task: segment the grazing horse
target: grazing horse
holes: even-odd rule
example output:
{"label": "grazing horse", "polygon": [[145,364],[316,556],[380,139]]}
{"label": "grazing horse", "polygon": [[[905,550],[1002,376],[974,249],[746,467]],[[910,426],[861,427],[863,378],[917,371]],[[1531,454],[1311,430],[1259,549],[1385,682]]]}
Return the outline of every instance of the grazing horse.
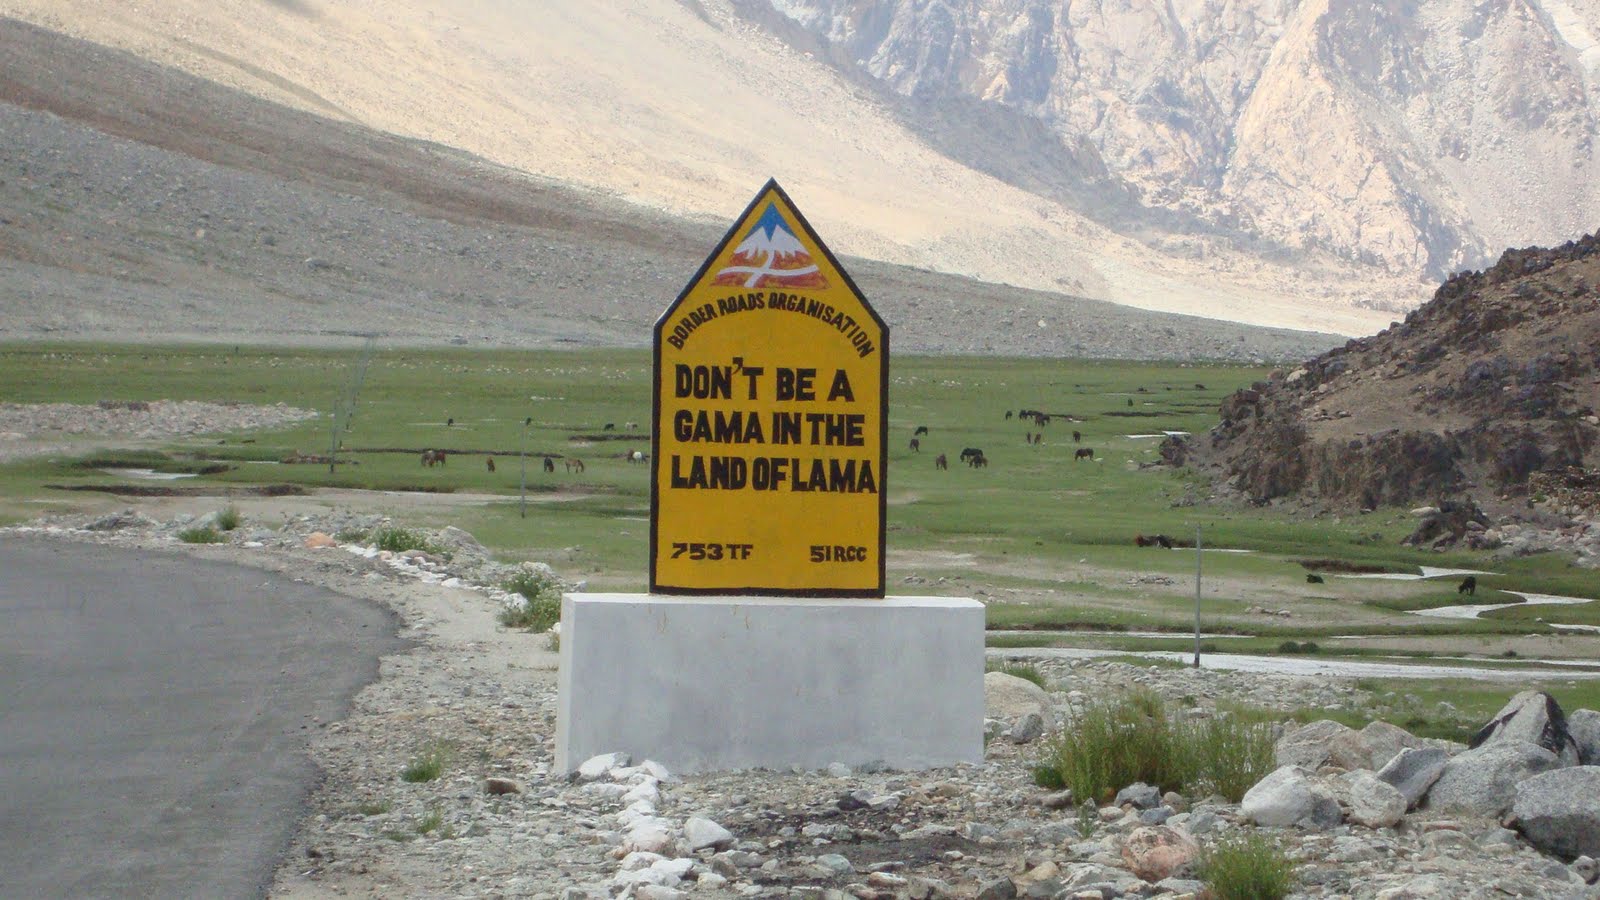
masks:
{"label": "grazing horse", "polygon": [[567,471],[571,472],[575,471],[579,473],[584,473],[584,462],[580,459],[568,457],[563,460]]}
{"label": "grazing horse", "polygon": [[1307,583],[1317,584],[1321,584],[1325,583],[1322,576],[1312,573],[1308,573],[1306,576]]}
{"label": "grazing horse", "polygon": [[635,450],[628,457],[630,462],[635,463],[642,463],[647,461],[649,457],[643,451]]}
{"label": "grazing horse", "polygon": [[1171,539],[1162,533],[1147,537],[1141,533],[1135,535],[1135,544],[1139,547],[1145,547],[1158,546],[1168,549],[1173,549],[1174,545]]}
{"label": "grazing horse", "polygon": [[433,450],[425,450],[421,455],[421,465],[425,467],[432,467],[436,462]]}
{"label": "grazing horse", "polygon": [[603,431],[613,431],[615,428],[615,423],[611,423],[607,422],[603,427]]}
{"label": "grazing horse", "polygon": [[486,459],[486,468],[489,473],[494,473],[496,470],[496,465],[493,457],[491,456]]}
{"label": "grazing horse", "polygon": [[447,418],[447,427],[453,427],[454,421],[453,417]]}
{"label": "grazing horse", "polygon": [[1458,587],[1458,594],[1463,593],[1474,596],[1477,584],[1475,576],[1468,575],[1461,583]]}
{"label": "grazing horse", "polygon": [[988,459],[981,451],[967,461],[974,468],[983,468],[988,466]]}
{"label": "grazing horse", "polygon": [[921,436],[926,435],[930,432],[927,426],[917,426],[914,431],[914,436]]}
{"label": "grazing horse", "polygon": [[962,450],[958,457],[962,462],[970,464],[971,459],[976,456],[983,456],[983,451],[979,448],[973,448],[969,447]]}
{"label": "grazing horse", "polygon": [[543,461],[543,470],[548,473],[553,473],[555,470],[554,464],[552,459],[546,456]]}
{"label": "grazing horse", "polygon": [[909,449],[913,452],[920,452],[920,441],[916,438],[912,438],[909,443]]}
{"label": "grazing horse", "polygon": [[1013,417],[1013,412],[1008,409],[1005,413],[1005,420],[1010,421]]}
{"label": "grazing horse", "polygon": [[945,454],[941,453],[935,459],[935,464],[936,470],[948,470],[948,462]]}
{"label": "grazing horse", "polygon": [[1081,433],[1075,429],[1072,433],[1074,443],[1078,443],[1081,442]]}
{"label": "grazing horse", "polygon": [[1074,458],[1075,461],[1086,459],[1093,461],[1094,457],[1094,450],[1090,448],[1081,448],[1075,451]]}

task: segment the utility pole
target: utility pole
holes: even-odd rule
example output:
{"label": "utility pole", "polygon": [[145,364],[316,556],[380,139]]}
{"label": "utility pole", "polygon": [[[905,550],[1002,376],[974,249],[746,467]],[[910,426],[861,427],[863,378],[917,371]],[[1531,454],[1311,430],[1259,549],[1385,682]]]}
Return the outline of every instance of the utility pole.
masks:
{"label": "utility pole", "polygon": [[522,435],[521,449],[519,453],[521,474],[520,475],[520,501],[519,505],[521,518],[526,518],[526,447],[529,427],[531,426],[531,415],[525,419]]}
{"label": "utility pole", "polygon": [[1197,670],[1200,666],[1201,642],[1201,589],[1202,567],[1202,528],[1197,524],[1195,541],[1196,555],[1195,615],[1195,643],[1194,666]]}

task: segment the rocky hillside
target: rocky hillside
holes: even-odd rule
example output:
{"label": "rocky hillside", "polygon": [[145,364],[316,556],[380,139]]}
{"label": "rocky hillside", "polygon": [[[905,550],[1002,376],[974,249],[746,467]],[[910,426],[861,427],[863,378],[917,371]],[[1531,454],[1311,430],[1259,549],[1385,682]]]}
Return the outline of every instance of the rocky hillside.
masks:
{"label": "rocky hillside", "polygon": [[1188,458],[1216,469],[1255,503],[1295,496],[1353,509],[1469,497],[1486,507],[1529,493],[1530,480],[1537,482],[1536,495],[1572,487],[1577,502],[1600,461],[1600,236],[1592,235],[1557,248],[1509,251],[1489,270],[1453,277],[1405,321],[1371,338],[1359,339],[1228,397],[1222,408],[1223,422],[1188,448],[1173,444],[1165,449],[1172,460]]}
{"label": "rocky hillside", "polygon": [[[527,175],[463,152],[294,109],[117,51],[12,20],[0,22],[0,324],[0,339],[196,339],[214,341],[349,343],[368,333],[394,343],[487,346],[644,346],[654,322],[719,239],[727,223],[684,219]],[[1294,359],[1334,346],[1336,337],[1141,310],[850,257],[847,269],[891,325],[896,351],[1142,358]]]}
{"label": "rocky hillside", "polygon": [[[987,0],[958,4],[886,0],[752,0],[752,5],[770,3],[822,42],[838,66],[865,73],[897,94],[925,103],[969,100],[1014,111],[1044,125],[1056,146],[1028,151],[1072,159],[1045,194],[1069,181],[1094,184],[1107,207],[1183,234],[1228,234],[1257,246],[1324,251],[1390,271],[1439,279],[1465,266],[1484,266],[1501,247],[1565,240],[1595,227],[1600,211],[1600,5],[1574,0],[1449,0],[1415,3],[1338,0],[1200,0],[1163,4],[1072,3],[1049,0]],[[1016,166],[1017,152],[988,164],[1003,179],[1033,178]]]}

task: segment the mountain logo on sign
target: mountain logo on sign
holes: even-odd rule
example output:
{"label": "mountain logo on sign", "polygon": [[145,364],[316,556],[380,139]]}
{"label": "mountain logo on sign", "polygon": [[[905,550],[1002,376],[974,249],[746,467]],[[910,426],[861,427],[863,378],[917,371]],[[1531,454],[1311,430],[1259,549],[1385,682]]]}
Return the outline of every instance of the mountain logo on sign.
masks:
{"label": "mountain logo on sign", "polygon": [[717,272],[714,283],[718,285],[734,285],[752,288],[765,287],[826,288],[828,283],[808,251],[800,242],[774,204],[770,202],[758,220],[734,251],[730,264]]}

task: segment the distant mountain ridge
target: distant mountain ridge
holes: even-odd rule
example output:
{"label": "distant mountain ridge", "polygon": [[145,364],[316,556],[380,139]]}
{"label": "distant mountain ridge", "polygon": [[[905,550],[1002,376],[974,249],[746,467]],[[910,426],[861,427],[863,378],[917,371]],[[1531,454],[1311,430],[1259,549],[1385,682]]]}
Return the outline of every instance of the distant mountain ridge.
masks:
{"label": "distant mountain ridge", "polygon": [[1600,222],[1600,4],[1547,0],[1433,0],[1421,4],[1395,0],[1195,0],[1165,4],[1070,3],[1047,0],[975,0],[963,4],[889,0],[756,0],[771,5],[826,43],[835,62],[864,72],[902,96],[920,101],[970,99],[1011,108],[1038,120],[1073,154],[1095,153],[1116,186],[1127,186],[1147,208],[1178,213],[1221,232],[1237,231],[1292,250],[1320,250],[1393,273],[1440,279],[1461,268],[1485,266],[1506,246],[1569,240]]}

